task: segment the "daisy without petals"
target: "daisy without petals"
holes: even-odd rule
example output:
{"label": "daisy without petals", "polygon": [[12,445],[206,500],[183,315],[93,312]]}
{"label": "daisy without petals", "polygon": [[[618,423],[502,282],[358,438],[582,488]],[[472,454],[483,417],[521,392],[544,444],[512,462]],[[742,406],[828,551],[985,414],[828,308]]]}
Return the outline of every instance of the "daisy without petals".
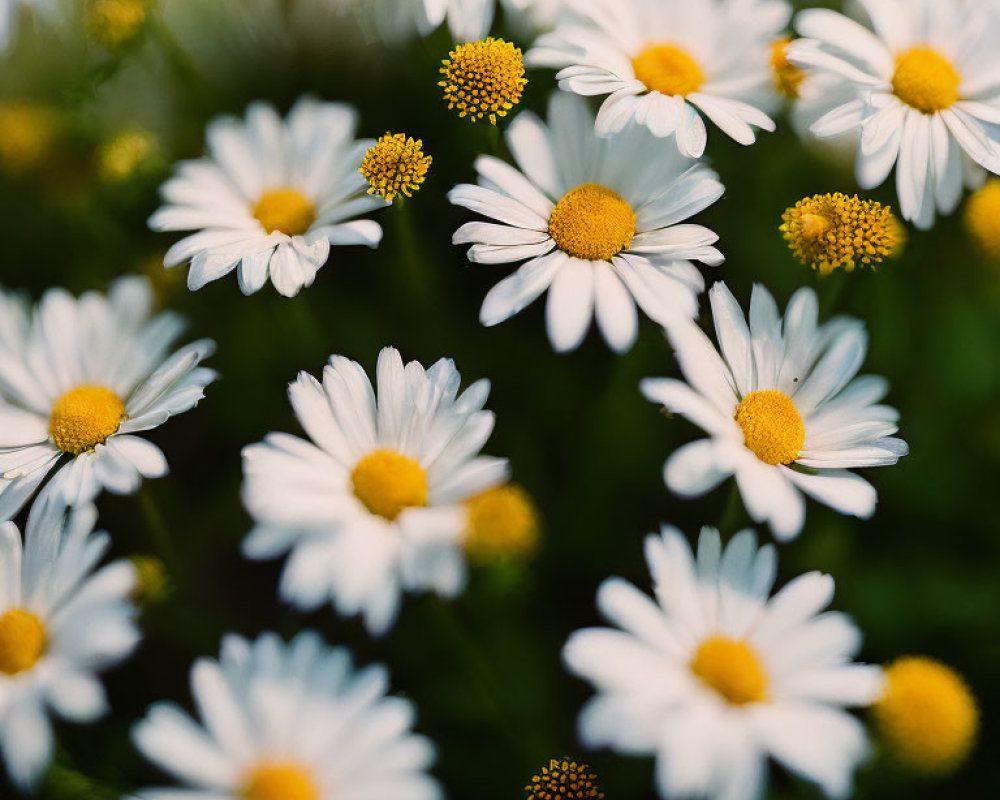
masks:
{"label": "daisy without petals", "polygon": [[717,282],[709,294],[720,353],[696,324],[687,322],[672,325],[666,330],[686,382],[670,378],[643,380],[641,389],[647,398],[699,425],[711,436],[680,447],[664,465],[665,485],[683,497],[701,496],[733,474],[747,510],[755,522],[767,521],[776,537],[783,540],[797,536],[803,526],[805,513],[803,492],[841,512],[867,518],[874,513],[877,497],[873,487],[849,468],[891,465],[908,452],[906,443],[892,436],[897,430],[898,411],[879,402],[889,390],[886,380],[876,376],[856,376],[867,352],[867,336],[861,321],[840,317],[819,326],[816,295],[811,289],[801,289],[790,299],[783,320],[771,295],[760,284],[753,287],[748,324],[738,303],[725,285]]}
{"label": "daisy without petals", "polygon": [[619,131],[632,119],[646,126],[658,137],[674,135],[680,153],[696,158],[703,153],[708,135],[702,114],[740,144],[749,145],[755,141],[754,127],[774,131],[774,123],[759,107],[774,94],[769,63],[771,39],[764,26],[746,25],[746,14],[734,12],[729,6],[747,6],[746,2],[667,0],[577,0],[552,33],[541,36],[526,56],[528,65],[561,68],[556,77],[562,89],[584,95],[607,95],[596,118],[596,131],[603,136]]}
{"label": "daisy without petals", "polygon": [[171,246],[163,262],[167,268],[191,261],[187,285],[194,291],[236,269],[241,290],[248,295],[260,290],[269,278],[279,293],[289,298],[311,284],[329,256],[331,246],[352,245],[378,246],[383,232],[375,221],[355,218],[387,203],[383,199],[366,194],[367,184],[359,169],[363,157],[374,141],[354,139],[357,114],[350,106],[301,98],[283,121],[269,104],[255,103],[248,108],[244,121],[231,117],[218,118],[207,127],[208,157],[180,163],[160,191],[165,204],[148,220],[151,228],[158,231],[197,231]]}
{"label": "daisy without petals", "polygon": [[755,800],[764,793],[768,755],[792,772],[817,784],[829,798],[845,798],[850,794],[853,769],[869,750],[863,726],[843,708],[867,704],[878,696],[883,679],[879,668],[851,662],[862,637],[851,620],[843,614],[824,610],[833,598],[834,583],[831,577],[814,571],[797,577],[771,598],[777,560],[772,546],[758,547],[753,531],[742,531],[723,549],[717,531],[705,527],[700,535],[696,559],[679,531],[667,526],[646,538],[646,558],[652,575],[656,601],[620,578],[609,578],[598,589],[598,608],[616,628],[590,628],[573,633],[563,651],[564,661],[575,674],[593,683],[598,692],[579,716],[579,731],[584,744],[636,754],[655,754],[657,788],[664,799]]}
{"label": "daisy without petals", "polygon": [[449,109],[457,109],[459,117],[475,122],[487,117],[491,124],[496,125],[498,117],[504,117],[519,102],[524,88],[527,84],[521,50],[508,42],[490,37],[485,40],[460,45],[450,52],[448,59],[443,60],[440,71],[444,78],[439,82]]}
{"label": "daisy without petals", "polygon": [[298,607],[312,609],[329,600],[344,615],[362,614],[369,632],[385,633],[396,618],[401,591],[433,590],[444,596],[455,596],[464,585],[465,569],[462,546],[468,520],[463,502],[507,478],[507,461],[478,455],[495,425],[493,413],[483,410],[489,391],[489,381],[479,380],[459,395],[460,375],[451,361],[442,359],[426,370],[416,361],[405,365],[396,349],[385,348],[377,359],[377,394],[360,364],[334,355],[319,381],[303,372],[289,388],[290,400],[311,441],[280,432],[244,449],[244,503],[257,524],[243,545],[249,558],[270,558],[292,551],[281,580],[280,594]]}
{"label": "daisy without petals", "polygon": [[26,788],[36,783],[51,760],[54,741],[46,710],[78,723],[94,721],[108,710],[104,691],[95,674],[128,656],[140,638],[133,621],[135,612],[129,598],[136,584],[135,568],[127,561],[119,561],[93,572],[111,542],[106,533],[92,533],[97,511],[89,504],[66,513],[65,505],[42,499],[34,505],[28,519],[23,547],[20,533],[12,522],[0,524],[0,743],[9,776],[15,784]]}
{"label": "daisy without petals", "polygon": [[972,185],[980,183],[985,171],[1000,172],[1000,53],[995,46],[1000,34],[1000,21],[987,15],[985,3],[931,0],[859,0],[871,20],[873,30],[825,8],[802,11],[796,18],[796,26],[803,38],[791,43],[789,60],[812,71],[836,75],[853,85],[856,96],[835,106],[811,126],[813,134],[822,138],[855,131],[859,137],[856,171],[859,184],[866,190],[882,184],[894,166],[901,215],[920,228],[932,226],[936,209],[947,215],[955,209],[962,194],[963,176]]}
{"label": "daisy without petals", "polygon": [[530,112],[519,114],[505,134],[517,168],[487,155],[476,160],[479,185],[457,185],[448,196],[451,202],[498,221],[494,223],[469,222],[452,237],[455,244],[472,243],[467,255],[471,262],[490,264],[525,261],[516,271],[493,287],[485,298],[479,319],[489,327],[511,317],[548,290],[546,315],[549,338],[555,350],[568,351],[580,345],[594,316],[608,344],[619,353],[632,347],[638,331],[636,302],[648,316],[663,325],[677,316],[694,317],[704,281],[692,259],[716,266],[724,260],[714,245],[718,236],[700,225],[680,223],[718,200],[724,189],[711,169],[683,158],[636,124],[611,138],[597,138],[584,99],[559,92],[551,97],[547,125]]}
{"label": "daisy without petals", "polygon": [[55,472],[45,491],[56,491],[69,505],[89,501],[103,489],[122,495],[137,491],[142,479],[165,475],[169,469],[161,449],[137,434],[161,426],[168,418],[193,408],[204,395],[204,388],[216,378],[216,372],[198,365],[215,350],[211,339],[195,341],[170,354],[170,348],[185,326],[183,318],[169,311],[152,316],[153,291],[145,278],[125,277],[112,283],[107,297],[91,292],[77,299],[60,289],[48,290],[34,311],[30,325],[20,338],[0,339],[0,520],[13,517],[50,472]]}
{"label": "daisy without petals", "polygon": [[430,741],[411,732],[415,714],[409,700],[386,696],[389,675],[381,665],[355,670],[348,650],[327,647],[316,633],[307,630],[286,644],[270,632],[251,642],[232,634],[223,639],[220,659],[200,659],[191,668],[191,685],[200,724],[173,702],[157,702],[135,729],[133,739],[142,753],[187,788],[141,790],[136,796],[141,800],[341,800],[349,798],[403,798],[407,800],[439,800],[443,792],[426,771],[435,756]]}
{"label": "daisy without petals", "polygon": [[391,202],[400,194],[407,199],[419,189],[432,162],[432,157],[423,155],[422,140],[416,140],[403,134],[392,134],[387,132],[366,153],[360,167],[360,171],[368,183],[368,193],[380,196]]}

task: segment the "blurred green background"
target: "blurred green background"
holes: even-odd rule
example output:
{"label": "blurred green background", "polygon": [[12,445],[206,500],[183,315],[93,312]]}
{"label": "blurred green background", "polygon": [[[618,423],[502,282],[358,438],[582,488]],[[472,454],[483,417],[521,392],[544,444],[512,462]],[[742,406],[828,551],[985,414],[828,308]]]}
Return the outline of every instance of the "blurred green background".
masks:
{"label": "blurred green background", "polygon": [[[394,50],[365,40],[338,17],[303,27],[290,2],[218,0],[169,31],[155,15],[133,43],[110,52],[86,36],[78,23],[25,30],[0,79],[2,102],[30,99],[61,114],[59,139],[42,165],[4,171],[0,193],[0,283],[39,296],[48,286],[101,290],[118,274],[148,272],[165,304],[191,319],[190,337],[213,336],[220,347],[209,363],[223,374],[199,407],[152,433],[173,467],[171,477],[147,483],[138,497],[100,499],[101,525],[113,533],[113,556],[154,555],[166,562],[171,590],[166,601],[143,612],[144,641],[134,658],[105,676],[114,714],[91,728],[58,724],[59,755],[41,796],[98,800],[166,780],[130,747],[129,728],[153,701],[171,697],[189,707],[188,667],[199,655],[216,655],[222,633],[317,628],[330,642],[350,645],[359,661],[389,664],[395,690],[417,703],[420,729],[440,746],[436,772],[452,798],[512,799],[549,757],[573,754],[592,763],[610,799],[653,798],[653,760],[579,751],[575,715],[591,690],[562,669],[559,650],[571,630],[599,622],[593,601],[599,581],[614,573],[649,588],[641,547],[644,535],[669,521],[693,538],[702,524],[719,524],[729,484],[696,501],[680,501],[663,488],[661,466],[668,453],[699,433],[682,419],[666,419],[636,388],[641,377],[678,373],[662,333],[646,319],[636,347],[623,358],[613,355],[593,331],[578,353],[556,356],[545,339],[542,302],[492,330],[478,325],[478,309],[485,293],[510,267],[470,265],[449,237],[471,215],[446,203],[445,194],[456,182],[474,181],[473,158],[496,146],[488,128],[455,118],[440,100],[436,72],[451,43],[445,31]],[[946,781],[922,782],[902,775],[878,757],[859,773],[858,798],[994,797],[1000,793],[992,712],[1000,703],[998,480],[1000,476],[1000,272],[972,249],[957,214],[926,233],[912,232],[904,255],[873,274],[835,275],[823,281],[793,260],[777,231],[783,209],[813,192],[857,191],[851,170],[807,151],[783,118],[777,132],[744,149],[712,129],[707,153],[727,188],[725,197],[697,220],[719,232],[727,263],[704,274],[727,282],[745,305],[753,282],[767,284],[782,305],[799,285],[816,286],[824,313],[850,313],[866,320],[872,341],[865,371],[888,375],[911,454],[897,466],[868,472],[880,494],[879,511],[868,523],[846,518],[810,502],[802,537],[780,549],[780,583],[810,568],[831,572],[837,580],[836,607],[853,615],[866,635],[862,659],[879,663],[912,652],[936,656],[967,676],[984,711],[981,739],[970,763]],[[372,641],[356,620],[341,619],[329,608],[303,616],[276,601],[280,563],[247,563],[238,550],[251,522],[239,503],[240,449],[272,430],[299,431],[284,390],[300,369],[318,374],[330,353],[345,354],[372,371],[379,348],[391,343],[422,363],[453,356],[466,381],[490,377],[497,424],[487,452],[510,457],[514,478],[534,496],[545,524],[540,549],[529,563],[475,569],[466,593],[449,605],[431,596],[409,597],[390,636]],[[359,107],[362,137],[400,131],[422,138],[435,163],[415,200],[375,215],[386,229],[380,249],[336,248],[313,287],[286,301],[270,288],[243,298],[232,275],[192,294],[184,287],[184,268],[167,273],[159,262],[174,236],[152,234],[145,225],[173,159],[200,155],[207,120],[265,98],[284,111],[304,91]],[[154,134],[159,151],[124,178],[111,180],[97,168],[102,142],[136,125]],[[551,71],[532,72],[522,107],[542,111],[554,84]],[[815,789],[772,769],[770,798],[820,797]],[[891,185],[870,196],[892,204]]]}

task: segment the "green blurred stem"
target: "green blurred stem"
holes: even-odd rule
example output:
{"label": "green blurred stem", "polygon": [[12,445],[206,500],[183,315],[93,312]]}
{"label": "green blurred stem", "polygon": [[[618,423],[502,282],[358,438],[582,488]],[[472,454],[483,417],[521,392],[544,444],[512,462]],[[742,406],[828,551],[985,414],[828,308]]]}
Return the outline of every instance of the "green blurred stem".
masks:
{"label": "green blurred stem", "polygon": [[847,289],[849,283],[853,284],[860,276],[840,270],[836,270],[829,275],[818,278],[817,292],[819,296],[819,316],[821,322],[836,314],[844,305],[849,296]]}
{"label": "green blurred stem", "polygon": [[146,529],[153,547],[154,551],[167,566],[171,573],[176,574],[177,559],[171,536],[164,516],[150,486],[146,480],[137,495],[141,511],[146,523]]}
{"label": "green blurred stem", "polygon": [[173,70],[189,95],[196,95],[201,99],[204,95],[204,85],[199,71],[183,48],[181,47],[160,15],[156,15],[150,26],[151,37],[156,41],[170,66]]}
{"label": "green blurred stem", "polygon": [[389,210],[394,240],[394,248],[397,258],[403,269],[403,275],[408,295],[413,297],[418,304],[425,308],[430,306],[432,298],[432,274],[423,258],[421,246],[417,237],[410,203],[403,196],[397,196]]}
{"label": "green blurred stem", "polygon": [[735,531],[743,522],[745,513],[742,500],[737,482],[734,475],[732,479],[730,490],[723,513],[720,519],[719,528],[720,533],[725,536]]}

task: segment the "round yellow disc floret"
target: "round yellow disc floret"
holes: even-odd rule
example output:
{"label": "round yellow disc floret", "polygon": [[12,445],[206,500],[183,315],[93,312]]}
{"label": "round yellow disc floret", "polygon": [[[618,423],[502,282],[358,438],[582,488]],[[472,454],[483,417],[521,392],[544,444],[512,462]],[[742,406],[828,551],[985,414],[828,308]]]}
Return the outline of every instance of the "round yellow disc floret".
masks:
{"label": "round yellow disc floret", "polygon": [[697,91],[705,81],[706,77],[699,63],[684,49],[674,44],[666,43],[647,47],[631,60],[635,76],[651,91],[656,91],[669,96],[685,96]]}
{"label": "round yellow disc floret", "polygon": [[445,78],[437,84],[442,87],[449,109],[457,109],[460,117],[468,117],[475,122],[486,116],[494,126],[498,117],[504,117],[519,102],[524,88],[527,84],[521,50],[505,40],[490,37],[483,41],[462,44],[456,47],[442,63],[441,72]]}
{"label": "round yellow disc floret", "polygon": [[265,763],[254,769],[247,780],[240,796],[246,800],[320,800],[321,794],[312,776],[303,768],[297,765],[288,763]]}
{"label": "round yellow disc floret", "polygon": [[986,256],[992,260],[1000,263],[1000,179],[991,177],[986,181],[984,185],[970,196],[965,211],[965,219],[966,227],[973,240]]}
{"label": "round yellow disc floret", "polygon": [[792,100],[798,99],[800,85],[806,76],[803,70],[790,62],[787,57],[788,49],[791,39],[783,38],[773,42],[771,46],[770,63],[772,69],[774,84],[779,93],[785,97]]}
{"label": "round yellow disc floret", "polygon": [[537,545],[539,534],[538,516],[531,499],[523,489],[514,485],[505,485],[486,490],[466,501],[467,515],[467,526],[464,546],[470,557],[483,561],[498,558],[522,558],[531,553]]}
{"label": "round yellow disc floret", "polygon": [[391,202],[400,194],[410,198],[420,187],[432,162],[432,157],[423,155],[422,140],[416,140],[403,134],[392,134],[387,132],[367,151],[359,170],[369,183],[368,193],[380,196]]}
{"label": "round yellow disc floret", "polygon": [[548,230],[558,248],[571,256],[591,261],[608,260],[629,247],[636,230],[636,216],[629,203],[616,192],[599,184],[587,183],[572,189],[556,204],[550,216]]}
{"label": "round yellow disc floret", "polygon": [[148,10],[148,0],[89,0],[86,7],[86,25],[89,33],[106,48],[113,50],[134,38],[146,21]]}
{"label": "round yellow disc floret", "polygon": [[46,645],[46,634],[44,626],[37,616],[21,608],[13,608],[5,612],[0,618],[0,672],[9,675],[15,675],[33,667],[44,653]]}
{"label": "round yellow disc floret", "polygon": [[925,657],[903,657],[886,668],[884,694],[872,709],[879,730],[889,750],[900,763],[913,770],[927,774],[948,772],[958,766],[971,750],[978,728],[979,715],[974,698],[962,678],[945,665]]}
{"label": "round yellow disc floret", "polygon": [[948,108],[959,100],[959,87],[961,83],[961,76],[948,58],[931,48],[920,46],[908,50],[896,56],[895,71],[891,81],[894,93],[900,100],[926,114],[931,114]]}
{"label": "round yellow disc floret", "polygon": [[316,219],[316,210],[313,202],[295,189],[284,188],[264,192],[252,209],[252,213],[268,234],[278,231],[289,236],[301,235],[307,232]]}
{"label": "round yellow disc floret", "polygon": [[602,800],[605,796],[596,783],[596,775],[590,772],[589,766],[569,759],[551,759],[547,767],[543,767],[540,773],[533,775],[530,782],[524,789],[527,795],[526,800]]}
{"label": "round yellow disc floret", "polygon": [[389,449],[378,449],[363,457],[354,468],[351,478],[354,495],[373,513],[390,521],[395,519],[405,508],[426,506],[428,490],[427,475],[419,463],[407,456]]}
{"label": "round yellow disc floret", "polygon": [[746,642],[722,636],[713,636],[704,641],[697,650],[690,664],[691,671],[706,685],[717,692],[730,704],[739,705],[763,701],[767,695],[768,678],[764,666],[755,652]]}
{"label": "round yellow disc floret", "polygon": [[805,437],[804,423],[791,398],[783,392],[775,390],[764,390],[749,393],[738,406],[736,420],[743,432],[746,447],[756,454],[759,459],[771,465],[790,464],[797,458],[803,446]]}
{"label": "round yellow disc floret", "polygon": [[123,401],[112,391],[99,385],[82,385],[63,394],[54,404],[49,422],[49,435],[54,445],[61,451],[75,455],[94,449],[99,444],[103,444],[110,435],[115,434],[126,417]]}

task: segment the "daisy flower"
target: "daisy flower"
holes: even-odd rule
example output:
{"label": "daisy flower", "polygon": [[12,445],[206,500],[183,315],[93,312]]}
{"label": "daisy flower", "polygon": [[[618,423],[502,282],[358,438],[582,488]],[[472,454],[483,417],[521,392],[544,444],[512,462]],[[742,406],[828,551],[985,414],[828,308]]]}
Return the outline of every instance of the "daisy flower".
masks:
{"label": "daisy flower", "polygon": [[184,319],[170,311],[151,316],[153,294],[146,278],[126,277],[112,283],[107,297],[91,292],[77,299],[60,289],[48,290],[34,311],[29,324],[15,337],[0,336],[0,519],[11,519],[50,473],[55,472],[45,491],[57,491],[68,505],[91,501],[103,488],[120,495],[137,491],[143,477],[160,477],[169,470],[159,447],[136,434],[159,427],[170,417],[193,408],[217,374],[197,365],[215,349],[212,340],[199,340],[169,354],[170,347],[185,327]]}
{"label": "daisy flower", "polygon": [[618,0],[612,4],[602,0],[577,0],[551,33],[542,35],[525,57],[528,65],[561,68],[556,77],[562,89],[582,95],[607,95],[596,118],[596,130],[601,137],[619,131],[632,119],[646,126],[658,137],[674,136],[680,153],[694,158],[703,154],[708,134],[702,114],[736,141],[747,146],[755,141],[754,127],[774,131],[774,123],[760,108],[761,94],[771,94],[772,78],[769,65],[770,39],[764,32],[767,26],[745,25],[746,14],[732,12],[731,5],[748,5],[734,0]]}
{"label": "daisy flower", "polygon": [[355,670],[348,650],[328,647],[316,633],[307,630],[286,644],[273,633],[265,633],[252,642],[235,635],[224,637],[219,660],[201,658],[191,668],[191,687],[200,724],[173,702],[155,703],[134,731],[134,742],[146,757],[186,786],[180,789],[145,789],[136,795],[141,800],[327,800],[346,798],[404,798],[408,800],[437,800],[443,796],[439,785],[426,771],[435,757],[432,743],[411,731],[415,716],[412,704],[403,698],[387,696],[388,673],[380,664]]}
{"label": "daisy flower", "polygon": [[894,166],[901,215],[922,229],[932,226],[936,209],[945,214],[953,212],[961,197],[963,181],[981,183],[985,170],[1000,172],[1000,55],[994,45],[1000,36],[1000,21],[986,14],[985,4],[955,0],[859,0],[870,18],[872,29],[827,9],[809,9],[798,14],[795,25],[803,38],[791,43],[789,60],[819,74],[833,74],[847,81],[855,89],[853,98],[837,104],[811,126],[812,133],[820,138],[852,132],[860,139],[856,165],[857,181],[866,190],[882,184]]}
{"label": "daisy flower", "polygon": [[283,121],[269,104],[255,103],[248,108],[244,121],[225,116],[212,122],[207,129],[208,157],[180,163],[160,191],[165,203],[148,221],[155,231],[198,231],[177,242],[165,255],[165,267],[174,267],[191,260],[187,286],[194,291],[236,269],[241,290],[248,295],[261,289],[269,278],[279,293],[290,298],[312,283],[334,245],[379,245],[383,231],[375,221],[355,217],[387,204],[384,200],[367,194],[367,183],[359,171],[363,157],[375,141],[354,139],[357,113],[345,104],[323,103],[307,97],[299,100]]}
{"label": "daisy flower", "polygon": [[860,645],[860,633],[847,615],[824,610],[833,598],[833,578],[815,571],[797,577],[771,598],[777,560],[773,546],[758,547],[753,531],[741,531],[722,549],[718,532],[708,527],[701,530],[696,559],[680,531],[664,526],[660,535],[648,535],[645,548],[656,600],[618,577],[602,583],[596,599],[601,612],[616,628],[590,628],[572,633],[562,653],[569,670],[594,684],[599,694],[586,705],[579,719],[579,734],[588,747],[608,746],[626,753],[657,755],[656,780],[663,799],[705,797],[711,800],[754,800],[764,794],[768,755],[795,774],[817,784],[829,798],[845,798],[850,794],[853,769],[869,750],[864,728],[844,707],[866,705],[878,697],[883,680],[880,668],[851,662]]}
{"label": "daisy flower", "polygon": [[92,533],[97,511],[89,504],[70,511],[52,499],[35,502],[27,522],[23,547],[20,532],[12,522],[0,523],[0,743],[9,776],[16,785],[26,789],[37,782],[52,758],[53,738],[47,710],[74,722],[92,722],[107,711],[107,700],[95,673],[111,666],[128,656],[140,638],[133,621],[135,612],[129,597],[136,584],[135,568],[127,561],[119,561],[93,572],[111,542],[106,532]]}
{"label": "daisy flower", "polygon": [[[357,10],[373,19],[377,30],[384,40],[391,43],[416,34],[427,35],[447,20],[448,28],[455,42],[466,43],[481,40],[490,32],[499,0],[350,0]],[[528,13],[534,5],[550,6],[564,0],[500,0],[507,13]]]}
{"label": "daisy flower", "polygon": [[471,262],[489,264],[525,261],[517,270],[494,286],[485,298],[479,317],[483,325],[492,326],[514,315],[548,290],[546,315],[549,338],[556,351],[568,351],[580,345],[593,317],[611,348],[622,353],[634,344],[638,328],[636,302],[650,318],[664,325],[677,315],[692,318],[697,312],[697,295],[704,287],[703,278],[691,259],[718,266],[724,259],[714,245],[718,236],[700,225],[678,224],[710,205],[724,193],[714,171],[684,159],[636,124],[605,140],[596,136],[585,100],[572,94],[554,93],[549,102],[548,125],[529,112],[522,113],[510,124],[505,137],[518,168],[486,155],[476,160],[479,185],[458,185],[448,194],[451,202],[491,218],[498,223],[470,222],[455,231],[454,244],[472,243],[467,255]]}
{"label": "daisy flower", "polygon": [[426,370],[415,361],[405,365],[396,349],[384,348],[378,357],[376,391],[359,364],[341,356],[332,356],[320,382],[304,371],[288,389],[297,417],[312,441],[278,432],[244,449],[244,503],[257,524],[243,545],[248,558],[272,558],[291,550],[280,585],[281,596],[300,608],[312,609],[329,600],[344,615],[362,614],[369,632],[378,635],[388,630],[396,618],[401,591],[433,590],[444,596],[455,596],[464,585],[465,569],[462,546],[468,519],[462,502],[506,479],[507,461],[478,455],[493,429],[494,415],[483,408],[489,394],[489,381],[479,380],[459,395],[460,376],[451,360],[442,359]]}
{"label": "daisy flower", "polygon": [[803,492],[841,512],[866,518],[875,513],[876,489],[849,468],[891,465],[908,452],[906,443],[892,436],[897,430],[898,411],[879,402],[889,390],[886,380],[875,376],[855,377],[867,352],[867,336],[861,321],[840,317],[819,326],[816,294],[811,289],[801,288],[790,299],[783,320],[771,295],[760,284],[753,287],[748,324],[737,301],[723,283],[717,283],[709,293],[720,353],[696,324],[684,321],[668,327],[667,334],[686,382],[670,378],[645,379],[640,387],[647,398],[699,425],[711,436],[680,447],[664,465],[665,485],[683,497],[700,496],[733,474],[749,515],[757,522],[767,521],[776,537],[783,540],[795,537],[803,527],[805,511]]}

